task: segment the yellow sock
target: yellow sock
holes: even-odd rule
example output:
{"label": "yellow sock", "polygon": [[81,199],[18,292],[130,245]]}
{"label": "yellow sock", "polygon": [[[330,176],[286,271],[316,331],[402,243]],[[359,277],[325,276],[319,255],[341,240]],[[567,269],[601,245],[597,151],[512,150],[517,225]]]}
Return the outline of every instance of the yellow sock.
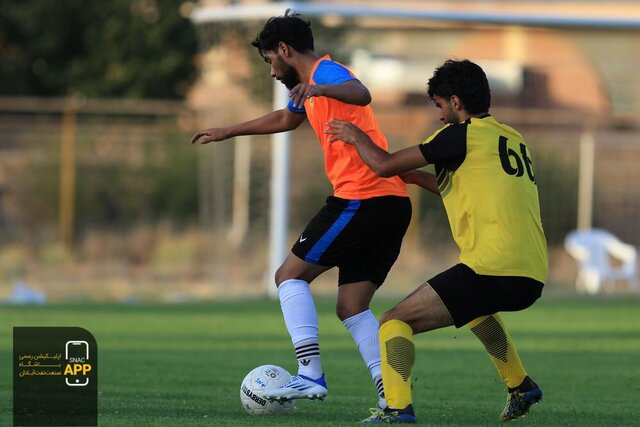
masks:
{"label": "yellow sock", "polygon": [[403,409],[412,403],[411,388],[411,372],[415,359],[415,348],[412,340],[413,332],[409,325],[401,321],[393,319],[384,323],[380,328],[379,333],[381,357],[381,367],[386,400],[389,407],[396,409]]}
{"label": "yellow sock", "polygon": [[467,326],[479,339],[483,344],[491,360],[506,384],[508,388],[515,388],[520,385],[527,375],[522,364],[516,349],[506,328],[502,320],[498,314],[483,316],[473,320]]}

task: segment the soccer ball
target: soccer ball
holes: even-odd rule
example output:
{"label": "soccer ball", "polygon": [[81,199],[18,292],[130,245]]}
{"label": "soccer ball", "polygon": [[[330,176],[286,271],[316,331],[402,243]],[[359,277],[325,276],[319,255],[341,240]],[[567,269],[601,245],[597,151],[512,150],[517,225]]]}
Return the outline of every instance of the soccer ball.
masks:
{"label": "soccer ball", "polygon": [[281,403],[277,402],[270,402],[263,397],[266,390],[280,387],[286,384],[290,380],[291,376],[286,370],[278,366],[272,365],[263,365],[254,369],[248,373],[242,382],[240,389],[240,399],[243,407],[249,414],[257,416],[270,415],[285,415],[289,413],[294,406],[293,401],[285,402]]}

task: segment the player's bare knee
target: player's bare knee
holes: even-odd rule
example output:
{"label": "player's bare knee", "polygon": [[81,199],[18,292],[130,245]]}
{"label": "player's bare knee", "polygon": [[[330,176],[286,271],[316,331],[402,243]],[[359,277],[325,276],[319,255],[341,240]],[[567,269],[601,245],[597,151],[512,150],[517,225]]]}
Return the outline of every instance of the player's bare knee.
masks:
{"label": "player's bare knee", "polygon": [[394,307],[383,314],[380,319],[379,324],[381,326],[385,323],[392,320],[398,320],[407,324],[412,329],[413,333],[417,333],[417,325],[415,321],[398,307]]}
{"label": "player's bare knee", "polygon": [[285,281],[291,279],[290,274],[287,270],[289,270],[284,266],[286,265],[281,265],[283,266],[279,267],[275,274],[275,278],[274,276],[276,286],[278,287]]}
{"label": "player's bare knee", "polygon": [[351,307],[338,301],[336,305],[336,314],[338,318],[342,321],[343,321],[355,315],[360,313],[362,310],[358,310]]}
{"label": "player's bare knee", "polygon": [[398,319],[395,312],[395,309],[393,309],[386,311],[381,317],[379,323],[381,327],[384,323],[385,323],[391,320]]}

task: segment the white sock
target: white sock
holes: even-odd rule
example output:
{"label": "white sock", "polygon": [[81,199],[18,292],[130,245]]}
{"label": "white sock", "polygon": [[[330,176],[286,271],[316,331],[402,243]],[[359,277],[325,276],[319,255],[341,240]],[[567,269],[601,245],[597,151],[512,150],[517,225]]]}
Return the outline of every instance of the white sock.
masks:
{"label": "white sock", "polygon": [[285,323],[295,349],[298,362],[298,374],[315,379],[319,378],[323,375],[320,356],[318,334],[318,318],[313,298],[309,288],[309,284],[303,280],[291,279],[281,283],[277,290]]}
{"label": "white sock", "polygon": [[374,382],[379,398],[378,402],[378,406],[380,409],[384,409],[388,406],[386,401],[382,379],[382,375],[374,377]]}
{"label": "white sock", "polygon": [[384,398],[384,390],[381,379],[382,377],[380,363],[381,364],[378,332],[379,328],[379,324],[370,309],[369,309],[342,321],[344,325],[347,328],[357,345],[366,365],[370,372],[377,390],[379,397]]}

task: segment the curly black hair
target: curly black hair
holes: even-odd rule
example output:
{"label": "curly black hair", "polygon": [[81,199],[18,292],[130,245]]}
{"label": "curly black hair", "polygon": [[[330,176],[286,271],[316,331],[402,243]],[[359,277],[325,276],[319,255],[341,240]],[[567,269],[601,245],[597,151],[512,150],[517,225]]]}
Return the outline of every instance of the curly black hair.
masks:
{"label": "curly black hair", "polygon": [[314,40],[312,35],[310,22],[303,19],[300,14],[288,8],[283,16],[272,17],[268,20],[251,45],[257,48],[262,56],[262,51],[277,51],[279,42],[283,42],[291,46],[297,51],[301,53],[314,50]]}
{"label": "curly black hair", "polygon": [[454,61],[456,60],[447,60],[444,64],[436,69],[433,75],[428,82],[428,97],[433,100],[437,96],[448,98],[454,95],[458,96],[464,105],[465,110],[472,115],[488,112],[491,101],[491,94],[490,89],[486,75],[482,68],[476,64],[468,60]]}

